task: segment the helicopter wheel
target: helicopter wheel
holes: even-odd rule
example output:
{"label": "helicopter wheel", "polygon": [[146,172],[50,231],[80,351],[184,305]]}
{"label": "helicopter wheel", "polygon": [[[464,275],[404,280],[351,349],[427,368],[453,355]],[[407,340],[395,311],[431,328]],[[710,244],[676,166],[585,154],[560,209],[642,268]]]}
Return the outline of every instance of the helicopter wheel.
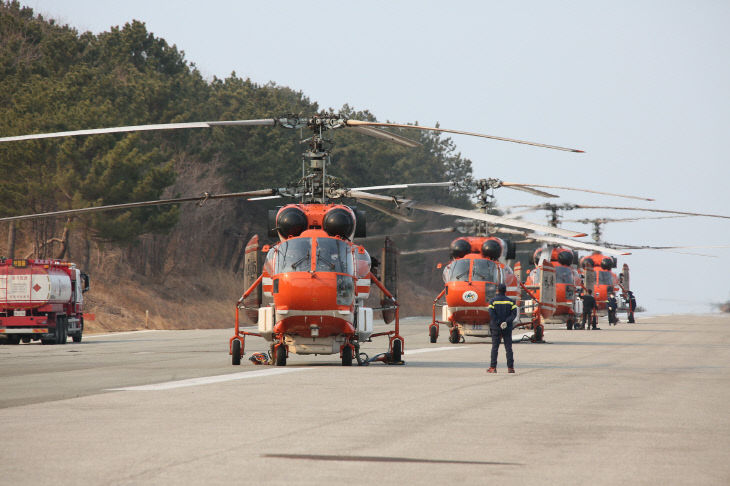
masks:
{"label": "helicopter wheel", "polygon": [[391,363],[400,363],[402,360],[402,344],[399,339],[395,339],[392,343],[391,358]]}
{"label": "helicopter wheel", "polygon": [[429,332],[430,342],[431,343],[436,343],[438,338],[438,328],[435,326],[430,326]]}
{"label": "helicopter wheel", "polygon": [[568,319],[567,323],[566,324],[567,330],[572,330],[574,325],[574,321],[572,319]]}
{"label": "helicopter wheel", "polygon": [[342,366],[352,366],[353,358],[353,350],[352,346],[348,343],[343,347],[342,354]]}
{"label": "helicopter wheel", "polygon": [[274,347],[274,358],[275,366],[286,366],[287,355],[287,351],[285,345],[280,344]]}
{"label": "helicopter wheel", "polygon": [[232,356],[232,365],[240,365],[241,361],[241,343],[239,339],[235,339],[232,344],[231,352]]}
{"label": "helicopter wheel", "polygon": [[460,337],[458,327],[454,326],[451,330],[449,334],[449,342],[453,344],[459,343],[460,341]]}

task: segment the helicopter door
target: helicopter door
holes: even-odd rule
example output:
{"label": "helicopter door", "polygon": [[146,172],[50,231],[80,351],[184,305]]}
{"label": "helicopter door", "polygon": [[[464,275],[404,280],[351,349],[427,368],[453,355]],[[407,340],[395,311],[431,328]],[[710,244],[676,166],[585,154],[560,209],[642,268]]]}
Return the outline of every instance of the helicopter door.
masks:
{"label": "helicopter door", "polygon": [[620,275],[620,282],[621,286],[625,292],[628,292],[630,289],[629,270],[629,266],[625,263],[624,262],[622,269],[622,271]]}
{"label": "helicopter door", "polygon": [[587,290],[591,290],[592,293],[595,293],[596,275],[595,271],[592,267],[584,268],[584,274],[585,276],[584,281],[584,285]]}
{"label": "helicopter door", "polygon": [[[397,299],[397,249],[390,238],[386,237],[384,243],[384,247],[382,253],[382,267],[381,272],[382,278],[382,282],[386,289]],[[390,324],[395,318],[395,309],[383,310],[383,319],[386,324]],[[391,304],[390,300],[381,291],[381,307],[385,307]]]}
{"label": "helicopter door", "polygon": [[540,303],[542,310],[541,314],[544,318],[548,318],[552,316],[556,307],[556,283],[555,270],[552,264],[548,261],[544,261],[541,265],[540,280]]}
{"label": "helicopter door", "polygon": [[[248,242],[245,249],[244,278],[244,289],[248,289],[258,278],[260,269],[259,260],[259,240],[258,235],[254,235]],[[254,309],[247,309],[244,314],[244,322],[248,324],[257,324],[259,315],[258,310],[262,302],[262,287],[260,284],[244,301],[244,305]]]}

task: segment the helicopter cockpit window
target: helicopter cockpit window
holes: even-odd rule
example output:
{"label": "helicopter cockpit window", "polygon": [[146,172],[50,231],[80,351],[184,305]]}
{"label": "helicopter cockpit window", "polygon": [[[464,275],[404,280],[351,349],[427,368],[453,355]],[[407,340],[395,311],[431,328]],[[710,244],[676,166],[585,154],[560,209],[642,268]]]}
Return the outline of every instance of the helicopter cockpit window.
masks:
{"label": "helicopter cockpit window", "polygon": [[372,263],[371,258],[367,252],[363,247],[355,251],[356,263],[356,276],[359,278],[363,278],[367,277],[370,273]]}
{"label": "helicopter cockpit window", "polygon": [[574,284],[572,269],[567,267],[557,266],[555,267],[556,277],[556,282],[559,284]]}
{"label": "helicopter cockpit window", "polygon": [[303,271],[309,271],[311,266],[311,248],[312,242],[311,238],[294,238],[282,242],[278,246],[278,255],[276,261],[276,273]]}
{"label": "helicopter cockpit window", "polygon": [[268,252],[264,261],[263,270],[270,276],[275,274],[275,269],[274,265],[276,254],[278,250],[276,246],[270,248]]}
{"label": "helicopter cockpit window", "polygon": [[607,271],[602,271],[598,272],[598,284],[601,285],[612,285],[614,284],[613,280],[613,276],[611,272]]}
{"label": "helicopter cockpit window", "polygon": [[467,259],[459,259],[461,260],[456,260],[449,264],[444,274],[446,281],[468,281],[469,277],[470,263],[471,260]]}
{"label": "helicopter cockpit window", "polygon": [[493,261],[484,259],[484,260],[475,259],[474,262],[472,281],[481,281],[499,283],[500,281],[500,274],[497,266]]}
{"label": "helicopter cockpit window", "polygon": [[316,271],[344,273],[350,275],[354,275],[354,264],[351,247],[344,241],[331,238],[317,238]]}

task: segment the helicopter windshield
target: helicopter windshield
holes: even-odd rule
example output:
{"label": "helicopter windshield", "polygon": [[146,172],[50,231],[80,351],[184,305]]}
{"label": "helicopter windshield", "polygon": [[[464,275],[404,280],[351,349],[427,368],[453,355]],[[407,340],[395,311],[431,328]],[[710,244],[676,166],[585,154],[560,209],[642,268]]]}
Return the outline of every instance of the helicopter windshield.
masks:
{"label": "helicopter windshield", "polygon": [[483,260],[477,259],[474,262],[472,281],[499,282],[499,273],[497,265],[493,261],[484,259]]}
{"label": "helicopter windshield", "polygon": [[598,272],[598,284],[601,285],[613,285],[613,276],[611,272],[607,271],[602,271]]}
{"label": "helicopter windshield", "polygon": [[452,281],[468,281],[469,275],[470,263],[470,259],[460,259],[452,262],[445,268],[443,276],[445,282]]}
{"label": "helicopter windshield", "polygon": [[572,269],[568,267],[557,266],[555,267],[556,277],[556,282],[559,284],[574,284]]}
{"label": "helicopter windshield", "polygon": [[351,275],[354,273],[354,265],[351,247],[344,241],[332,238],[317,238],[317,254],[316,271],[344,273]]}
{"label": "helicopter windshield", "polygon": [[282,242],[278,247],[278,253],[276,263],[276,273],[292,272],[299,271],[309,271],[311,266],[311,248],[312,242],[311,238],[293,238]]}

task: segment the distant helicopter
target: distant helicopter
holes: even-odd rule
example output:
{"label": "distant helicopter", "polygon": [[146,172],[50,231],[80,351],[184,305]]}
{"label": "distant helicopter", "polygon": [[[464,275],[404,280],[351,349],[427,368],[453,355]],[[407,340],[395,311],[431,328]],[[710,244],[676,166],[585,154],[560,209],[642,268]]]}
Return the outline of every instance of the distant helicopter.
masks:
{"label": "distant helicopter", "polygon": [[[564,270],[560,270],[564,277],[558,281],[558,295],[562,294],[563,286],[566,293],[564,302],[549,322],[565,324],[568,329],[572,329],[576,323],[576,311],[582,304],[576,299],[580,293],[591,290],[597,304],[595,319],[607,315],[607,299],[612,294],[620,297],[618,311],[628,311],[628,293],[630,289],[630,272],[628,264],[624,263],[620,273],[616,274],[617,263],[616,256],[630,254],[629,251],[642,250],[669,250],[692,248],[703,248],[707,246],[661,246],[616,244],[602,241],[602,226],[608,223],[635,222],[651,219],[662,219],[693,216],[704,216],[720,218],[728,218],[727,216],[658,209],[605,206],[591,206],[572,204],[559,205],[548,203],[535,206],[527,206],[529,210],[542,209],[550,212],[548,219],[550,225],[557,225],[563,222],[575,222],[593,225],[592,237],[597,247],[589,248],[589,244],[563,241],[561,246],[553,247],[547,246],[536,251],[532,259],[549,258],[554,262],[562,257],[563,263],[557,263],[563,267],[567,267],[566,263],[569,259],[569,251],[573,251],[571,276]],[[622,218],[603,218],[563,219],[558,216],[558,212],[576,209],[595,209],[637,210],[642,211],[666,213],[670,216],[653,216]],[[575,280],[572,311],[568,305],[570,292],[570,280]],[[592,249],[592,254],[580,258],[576,249]],[[525,284],[534,288],[535,284],[531,271]],[[558,240],[547,236],[540,241]],[[526,241],[535,241],[531,235]],[[526,206],[511,206],[515,208],[522,208]],[[579,276],[580,284],[576,278],[576,272]]]}
{"label": "distant helicopter", "polygon": [[[282,206],[272,217],[270,225],[279,237],[279,242],[268,249],[262,273],[251,283],[258,241],[251,241],[247,247],[246,275],[250,283],[236,305],[235,331],[228,344],[233,365],[238,365],[244,352],[246,335],[260,336],[271,343],[271,359],[275,365],[285,366],[289,351],[299,354],[339,354],[343,365],[348,367],[356,357],[359,364],[365,364],[358,349],[361,343],[377,336],[386,336],[389,340],[388,350],[381,358],[387,363],[400,363],[405,341],[399,333],[398,303],[392,294],[371,271],[371,260],[364,248],[352,242],[353,237],[365,235],[365,214],[359,208],[332,202],[344,198],[371,202],[378,201],[416,209],[477,219],[491,223],[566,236],[581,236],[585,233],[538,225],[518,220],[435,204],[427,204],[399,197],[374,194],[368,191],[374,190],[449,185],[445,183],[404,184],[347,188],[336,178],[326,172],[332,143],[323,136],[327,131],[345,128],[413,148],[417,143],[405,137],[375,127],[407,128],[469,135],[574,152],[583,152],[574,149],[456,130],[353,120],[329,112],[309,117],[290,115],[267,119],[178,123],[119,127],[7,137],[0,138],[0,142],[108,133],[227,126],[277,126],[290,129],[309,129],[313,135],[304,141],[308,145],[302,159],[309,162],[301,177],[286,187],[217,195],[205,193],[201,196],[128,203],[1,218],[1,222],[186,202],[204,203],[209,200],[230,198],[265,199],[288,197],[298,199],[297,203]],[[373,283],[390,299],[381,310],[394,312],[395,328],[378,334],[373,331],[373,310],[363,305]],[[240,325],[240,310],[258,314],[258,332],[245,331]],[[273,302],[261,307],[255,292],[260,285]]]}
{"label": "distant helicopter", "polygon": [[[530,298],[530,306],[526,311],[530,318],[529,323],[518,324],[533,330],[533,340],[542,341],[544,321],[564,309],[556,305],[556,298],[565,299],[566,292],[574,299],[564,284],[556,285],[564,277],[562,265],[549,259],[535,263],[540,267],[533,274],[528,287],[521,283],[521,263],[515,263],[514,271],[509,266],[515,258],[515,242],[489,235],[491,229],[481,221],[474,221],[459,231],[475,236],[459,237],[452,241],[448,251],[451,261],[443,271],[444,288],[434,301],[429,332],[430,342],[438,342],[440,324],[448,325],[449,329],[449,342],[456,343],[464,341],[465,336],[490,337],[490,316],[487,307],[496,293],[497,285],[504,283],[507,288],[506,295],[520,305],[523,289]],[[532,187],[553,188],[587,192],[598,192],[591,190],[560,186],[508,183],[495,179],[483,179],[476,182],[478,206],[484,213],[493,208],[493,196],[490,191],[504,186],[522,190],[545,197],[559,197],[553,194],[537,190]],[[562,241],[561,239],[542,235],[530,235],[536,240]],[[638,197],[601,192],[607,195],[634,198]],[[524,235],[520,231],[501,228],[501,230]],[[438,319],[436,310],[439,305],[442,312]],[[443,305],[439,303],[442,298],[446,298]],[[587,245],[592,248],[601,248],[594,245]]]}

